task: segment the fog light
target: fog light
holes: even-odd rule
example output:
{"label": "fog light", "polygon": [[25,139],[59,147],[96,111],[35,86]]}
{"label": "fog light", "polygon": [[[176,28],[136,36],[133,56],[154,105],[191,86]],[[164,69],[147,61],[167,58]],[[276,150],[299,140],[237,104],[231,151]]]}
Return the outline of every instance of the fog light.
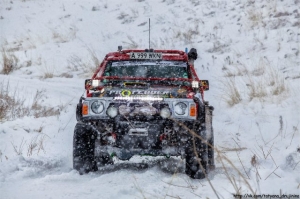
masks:
{"label": "fog light", "polygon": [[160,115],[162,118],[169,118],[171,115],[170,109],[168,108],[163,108],[162,110],[161,108]]}
{"label": "fog light", "polygon": [[116,107],[112,106],[110,106],[107,110],[107,115],[112,118],[116,117],[118,114],[118,109]]}

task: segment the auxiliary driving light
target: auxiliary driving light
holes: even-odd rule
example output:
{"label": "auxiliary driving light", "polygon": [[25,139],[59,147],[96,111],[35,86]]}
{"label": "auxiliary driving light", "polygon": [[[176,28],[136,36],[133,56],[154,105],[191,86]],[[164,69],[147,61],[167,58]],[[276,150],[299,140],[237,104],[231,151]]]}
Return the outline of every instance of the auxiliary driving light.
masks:
{"label": "auxiliary driving light", "polygon": [[171,115],[170,109],[168,108],[163,108],[162,110],[161,108],[160,115],[162,118],[169,118]]}
{"label": "auxiliary driving light", "polygon": [[107,110],[107,112],[106,112],[109,117],[113,118],[117,116],[118,114],[118,109],[115,107],[114,106],[110,106]]}

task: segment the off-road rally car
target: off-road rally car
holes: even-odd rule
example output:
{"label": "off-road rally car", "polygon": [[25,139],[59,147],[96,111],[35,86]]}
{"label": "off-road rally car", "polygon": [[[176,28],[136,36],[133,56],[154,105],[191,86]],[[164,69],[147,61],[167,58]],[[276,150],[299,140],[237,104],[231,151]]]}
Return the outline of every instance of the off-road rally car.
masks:
{"label": "off-road rally car", "polygon": [[181,156],[185,161],[185,171],[188,176],[199,179],[204,178],[210,169],[214,169],[214,140],[212,124],[212,115],[213,109],[204,98],[204,91],[209,89],[208,80],[199,80],[194,67],[194,62],[197,58],[197,51],[193,48],[188,52],[176,50],[155,50],[151,49],[141,50],[123,50],[120,45],[117,52],[108,53],[90,80],[85,80],[85,88],[86,92],[80,99],[76,111],[77,123],[74,130],[73,151],[73,167],[81,174],[96,170],[103,166],[113,164],[113,155],[122,160],[128,160],[135,155],[166,156]]}

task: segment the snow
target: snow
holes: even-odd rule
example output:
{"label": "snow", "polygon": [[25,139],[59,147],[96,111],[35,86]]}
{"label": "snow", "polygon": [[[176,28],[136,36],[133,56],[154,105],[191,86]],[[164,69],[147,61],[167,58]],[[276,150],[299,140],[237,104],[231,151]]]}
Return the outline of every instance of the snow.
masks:
{"label": "snow", "polygon": [[[205,97],[215,108],[213,121],[215,144],[220,151],[221,155],[226,156],[235,167],[223,159],[226,170],[223,168],[221,159],[216,156],[216,170],[209,173],[209,179],[220,198],[233,198],[237,188],[243,195],[252,193],[244,178],[256,194],[300,194],[300,137],[299,133],[300,111],[300,62],[299,1],[259,1],[239,0],[235,1],[131,0],[126,1],[88,0],[83,1],[65,0],[0,0],[0,49],[18,58],[17,68],[8,75],[0,74],[0,90],[9,84],[10,95],[17,93],[18,97],[25,100],[25,105],[30,106],[33,102],[36,91],[44,91],[40,101],[42,105],[59,111],[59,115],[35,118],[33,114],[19,118],[6,118],[0,122],[0,198],[73,198],[125,198],[217,198],[207,179],[199,180],[192,180],[184,174],[183,163],[180,158],[166,158],[134,157],[129,161],[122,161],[115,159],[116,164],[111,168],[83,175],[72,169],[72,154],[73,130],[76,123],[75,112],[76,105],[84,90],[84,79],[91,76],[95,63],[102,60],[106,53],[117,50],[118,45],[128,48],[148,49],[148,19],[151,18],[151,47],[155,49],[174,49],[197,48],[199,55],[195,63],[199,78],[210,80],[210,90],[205,93]],[[240,101],[233,105],[227,104],[230,81],[235,85],[240,94]],[[253,84],[258,91],[261,83],[267,94],[263,97],[251,97],[250,92]],[[274,95],[274,88],[282,81],[287,89]],[[276,82],[270,83],[271,74],[276,74]],[[30,146],[34,143],[43,143],[30,151]],[[229,180],[228,176],[236,183],[236,190]],[[3,62],[1,53],[0,57],[1,71]],[[44,78],[50,74],[54,78]]]}

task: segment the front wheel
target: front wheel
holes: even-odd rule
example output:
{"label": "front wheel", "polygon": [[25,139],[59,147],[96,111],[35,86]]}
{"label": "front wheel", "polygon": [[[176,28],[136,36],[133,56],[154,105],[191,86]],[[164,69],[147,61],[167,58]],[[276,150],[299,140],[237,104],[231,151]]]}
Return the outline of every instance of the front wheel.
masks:
{"label": "front wheel", "polygon": [[77,170],[81,174],[88,173],[88,172],[97,170],[97,168],[95,162],[94,155],[95,139],[96,135],[92,128],[90,126],[83,123],[77,123],[74,130],[73,145],[73,169]]}
{"label": "front wheel", "polygon": [[188,145],[185,150],[186,158],[185,156],[186,162],[185,173],[192,178],[197,179],[204,179],[207,172],[207,161],[208,157],[207,148],[207,144],[203,143],[199,138],[193,137],[193,138],[189,140]]}

